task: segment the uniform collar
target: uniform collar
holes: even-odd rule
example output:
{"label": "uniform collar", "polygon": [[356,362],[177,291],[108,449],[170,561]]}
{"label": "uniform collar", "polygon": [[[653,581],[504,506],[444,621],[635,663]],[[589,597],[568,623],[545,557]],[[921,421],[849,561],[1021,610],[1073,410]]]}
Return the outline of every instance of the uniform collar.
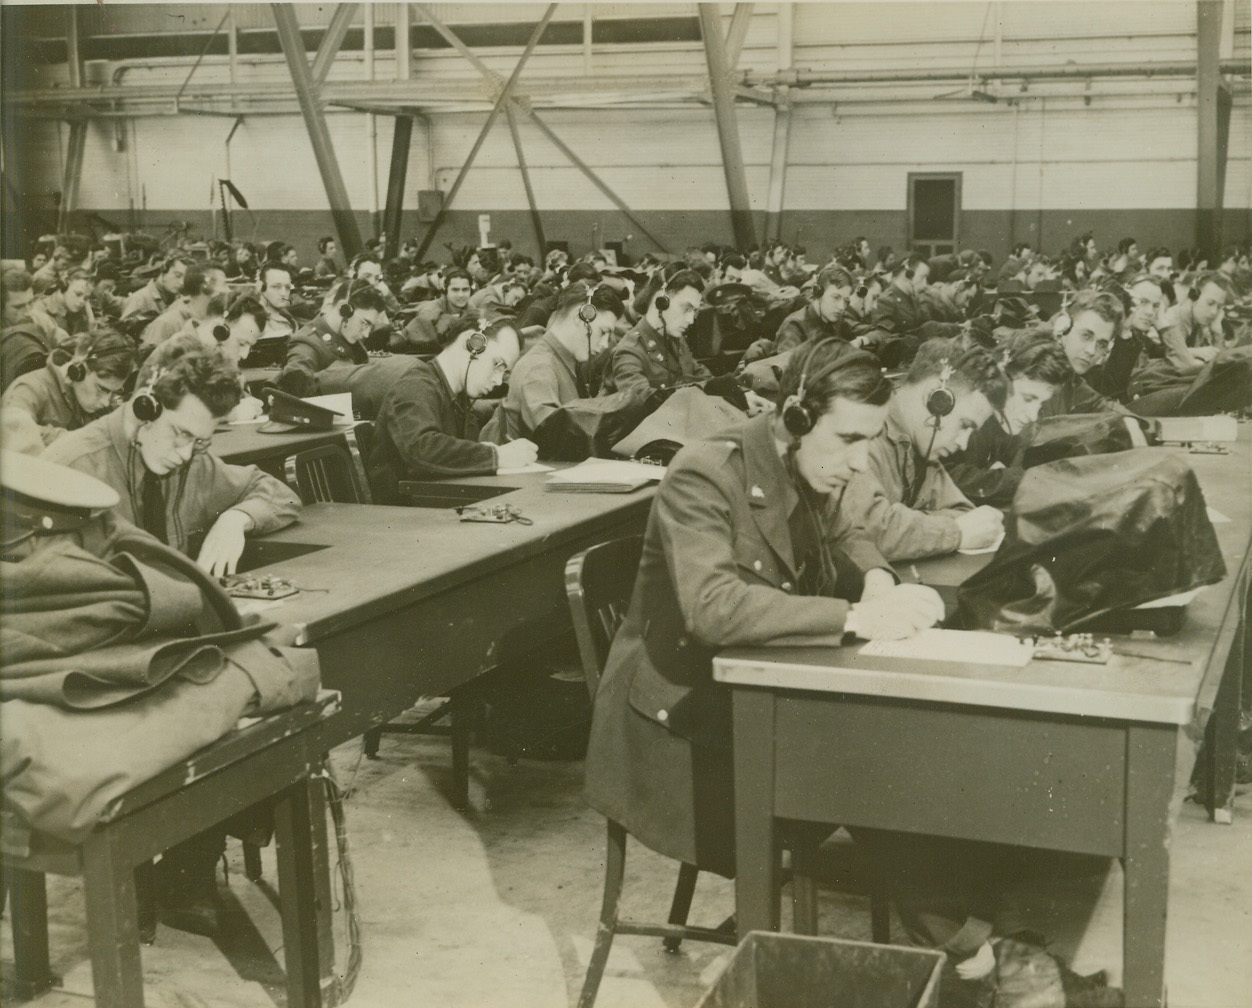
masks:
{"label": "uniform collar", "polygon": [[578,377],[578,363],[573,354],[553,332],[546,331],[542,341],[549,345],[555,355],[568,369],[573,376]]}
{"label": "uniform collar", "polygon": [[739,427],[736,432],[743,455],[745,487],[751,513],[760,533],[790,574],[795,575],[795,563],[789,524],[790,515],[799,501],[798,492],[777,450],[774,434],[772,414],[761,414]]}

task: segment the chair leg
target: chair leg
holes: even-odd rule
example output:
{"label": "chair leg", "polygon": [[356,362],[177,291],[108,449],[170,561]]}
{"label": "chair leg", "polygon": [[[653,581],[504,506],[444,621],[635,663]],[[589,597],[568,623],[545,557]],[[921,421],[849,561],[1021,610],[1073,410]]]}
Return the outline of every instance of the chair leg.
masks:
{"label": "chair leg", "polygon": [[469,807],[469,758],[473,724],[472,710],[464,698],[454,698],[449,716],[450,723],[453,779],[453,807],[459,811],[466,811]]}
{"label": "chair leg", "polygon": [[[687,923],[699,870],[693,865],[684,862],[681,866],[672,901],[668,923],[681,926]],[[666,951],[672,953],[678,953],[682,939],[678,937],[668,937],[663,939],[663,944]]]}
{"label": "chair leg", "polygon": [[883,886],[876,881],[871,884],[870,903],[872,938],[874,942],[881,944],[890,944],[890,904],[889,899]]}
{"label": "chair leg", "polygon": [[382,733],[381,728],[375,728],[366,732],[364,736],[364,754],[366,758],[373,759],[377,759]]}
{"label": "chair leg", "polygon": [[618,921],[618,910],[623,882],[627,833],[623,826],[609,819],[607,826],[606,867],[602,905],[595,943],[582,990],[577,1004],[579,1008],[592,1008],[603,976]]}
{"label": "chair leg", "polygon": [[247,879],[253,882],[261,881],[263,874],[260,847],[246,840],[242,842],[245,875]]}
{"label": "chair leg", "polygon": [[818,929],[817,884],[815,878],[815,867],[813,863],[816,848],[806,843],[797,843],[791,848],[793,930],[800,935],[817,935]]}

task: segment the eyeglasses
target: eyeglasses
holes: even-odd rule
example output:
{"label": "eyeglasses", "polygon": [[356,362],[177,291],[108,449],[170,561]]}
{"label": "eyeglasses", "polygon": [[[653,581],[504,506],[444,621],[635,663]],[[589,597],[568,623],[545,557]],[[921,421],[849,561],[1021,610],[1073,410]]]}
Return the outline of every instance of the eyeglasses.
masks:
{"label": "eyeglasses", "polygon": [[181,449],[191,445],[195,453],[203,453],[211,446],[212,438],[200,438],[189,432],[171,423],[170,430],[176,448]]}

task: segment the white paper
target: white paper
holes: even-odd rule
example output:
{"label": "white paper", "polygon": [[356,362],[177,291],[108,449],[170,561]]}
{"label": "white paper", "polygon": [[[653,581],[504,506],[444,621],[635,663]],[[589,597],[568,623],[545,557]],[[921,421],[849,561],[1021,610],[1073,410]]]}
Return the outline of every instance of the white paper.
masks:
{"label": "white paper", "polygon": [[1030,662],[1033,656],[1033,647],[1011,636],[983,631],[966,631],[930,628],[904,640],[867,642],[860,650],[860,655],[927,661],[939,661],[1021,667]]}
{"label": "white paper", "polygon": [[1229,523],[1232,519],[1211,506],[1206,508],[1209,521],[1214,524]]}
{"label": "white paper", "polygon": [[354,423],[352,396],[350,392],[339,393],[305,397],[304,401],[331,410],[339,415],[335,417],[333,421],[336,426],[347,426]]}
{"label": "white paper", "polygon": [[496,474],[502,476],[521,475],[528,474],[550,472],[554,467],[535,462],[523,466],[513,467],[508,467],[497,469]]}
{"label": "white paper", "polygon": [[620,483],[643,479],[650,481],[659,481],[665,474],[664,467],[650,464],[621,460],[589,459],[577,465],[555,473],[547,482],[556,484],[567,483],[583,484],[588,483],[607,484]]}
{"label": "white paper", "polygon": [[1146,602],[1135,608],[1141,609],[1186,606],[1198,595],[1201,589],[1197,588],[1192,590]]}
{"label": "white paper", "polygon": [[1004,540],[1005,533],[1002,531],[994,543],[984,548],[972,549],[963,549],[959,550],[960,554],[972,556],[992,553],[996,552]]}

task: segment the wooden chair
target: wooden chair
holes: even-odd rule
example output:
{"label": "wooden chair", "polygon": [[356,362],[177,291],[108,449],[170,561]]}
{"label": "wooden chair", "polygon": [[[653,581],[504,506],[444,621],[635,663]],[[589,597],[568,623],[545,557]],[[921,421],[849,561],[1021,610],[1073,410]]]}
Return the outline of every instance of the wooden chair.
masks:
{"label": "wooden chair", "polygon": [[[565,567],[565,585],[584,673],[593,704],[611,642],[628,609],[642,551],[642,537],[635,536],[596,545],[570,558]],[[611,819],[607,821],[607,846],[605,880],[599,927],[577,1008],[592,1008],[614,938],[618,934],[660,936],[667,951],[676,952],[684,938],[730,945],[738,944],[733,915],[714,929],[687,924],[699,869],[685,862],[680,867],[668,921],[664,924],[623,920],[618,913],[624,877],[627,833],[625,827]],[[799,933],[816,934],[817,904],[814,867],[818,862],[817,847],[805,840],[792,845],[792,887],[793,913]],[[850,881],[852,888],[870,895],[873,939],[881,943],[889,942],[889,907],[880,884],[863,882],[866,874],[849,842],[834,845],[839,875]],[[850,859],[854,865],[850,870],[841,862]]]}
{"label": "wooden chair", "polygon": [[14,952],[13,988],[16,996],[30,998],[56,984],[49,965],[45,874],[82,875],[95,1003],[100,1008],[130,1008],[144,1004],[134,870],[159,853],[260,800],[274,796],[288,1006],[321,1006],[319,915],[329,908],[329,881],[319,878],[315,848],[323,847],[320,784],[311,778],[323,759],[309,731],[334,710],[336,694],[324,693],[317,701],[275,714],[233,732],[122,796],[85,840],[75,846],[25,830],[24,825],[5,819],[3,871],[11,905]]}

